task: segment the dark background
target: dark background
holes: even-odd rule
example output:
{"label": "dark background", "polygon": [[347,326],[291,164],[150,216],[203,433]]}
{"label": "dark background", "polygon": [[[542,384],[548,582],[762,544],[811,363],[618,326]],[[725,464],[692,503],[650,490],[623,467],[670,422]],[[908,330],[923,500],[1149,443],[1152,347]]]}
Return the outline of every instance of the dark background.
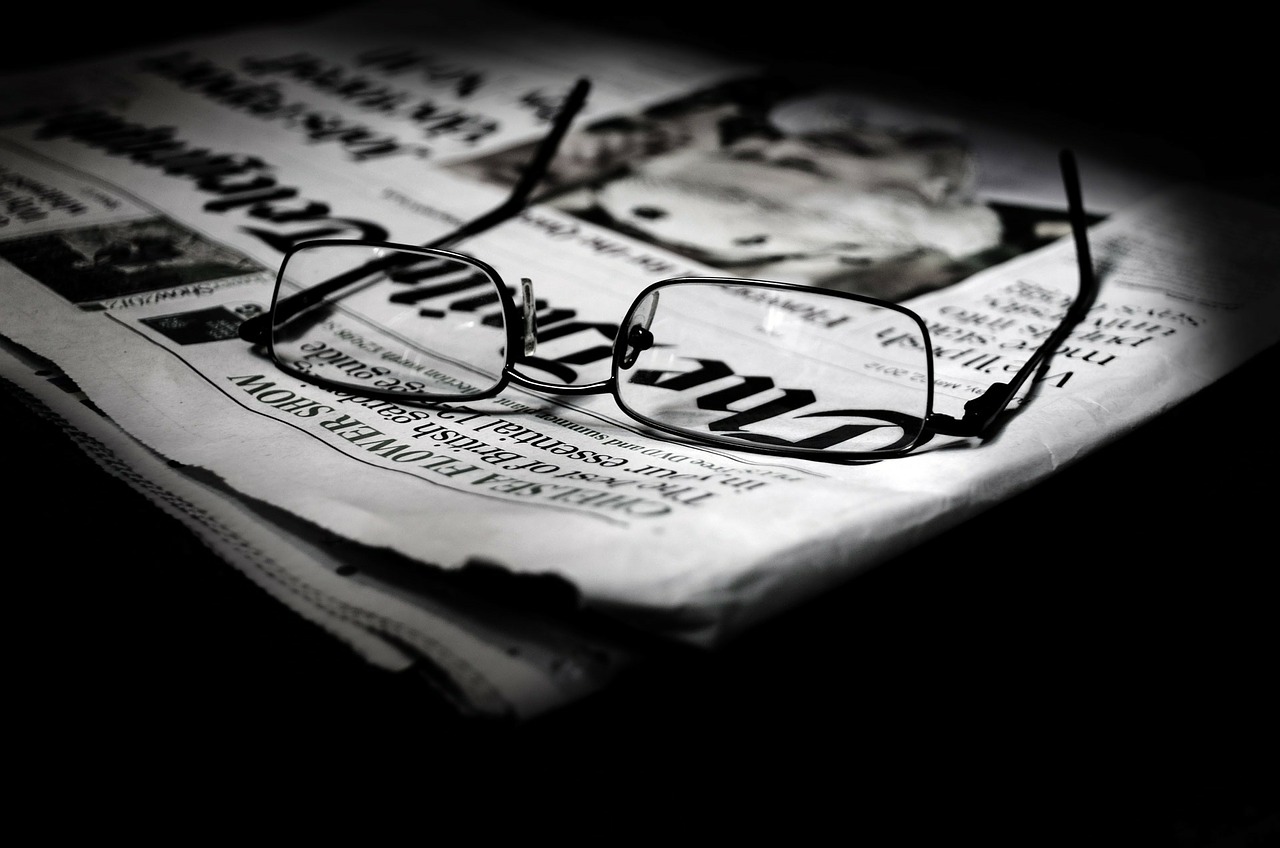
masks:
{"label": "dark background", "polygon": [[[245,778],[266,773],[335,780],[357,774],[385,783],[396,769],[458,757],[484,767],[489,781],[525,787],[543,769],[577,793],[606,786],[661,813],[690,791],[701,808],[717,786],[750,787],[724,821],[803,810],[839,810],[845,836],[942,832],[1035,844],[1066,834],[1087,845],[1260,846],[1280,841],[1274,594],[1276,439],[1269,427],[1278,355],[1274,348],[1185,403],[1012,500],[711,655],[676,652],[587,701],[518,728],[479,727],[456,719],[413,680],[373,672],[243,579],[125,485],[101,473],[66,440],[0,392],[0,420],[6,422],[4,523],[14,543],[4,554],[17,634],[9,641],[23,735],[36,755],[20,761],[25,775],[54,781],[72,767],[103,775],[123,761],[175,777],[233,769]],[[1049,134],[1099,133],[1124,152],[1175,149],[1169,165],[1188,177],[1273,202],[1279,201],[1269,116],[1274,76],[1260,30],[1231,20],[1119,20],[1106,10],[1046,7],[980,16],[968,5],[940,14],[915,8],[836,10],[815,2],[745,7],[660,0],[637,8],[527,0],[525,6],[856,79],[876,79],[1014,115]],[[253,23],[287,21],[294,7],[236,0],[212,18],[140,22],[108,8],[80,10],[69,27],[63,10],[37,9],[2,58],[8,70]]]}

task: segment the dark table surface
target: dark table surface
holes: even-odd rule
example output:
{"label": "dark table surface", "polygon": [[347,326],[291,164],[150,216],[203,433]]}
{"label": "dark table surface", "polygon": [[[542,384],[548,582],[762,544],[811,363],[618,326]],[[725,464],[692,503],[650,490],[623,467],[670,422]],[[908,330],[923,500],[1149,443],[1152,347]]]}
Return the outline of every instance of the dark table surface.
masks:
{"label": "dark table surface", "polygon": [[[27,772],[130,758],[180,770],[222,761],[309,762],[320,773],[442,757],[447,753],[572,764],[581,776],[607,769],[614,779],[659,769],[660,781],[752,782],[761,799],[832,793],[860,800],[847,831],[903,828],[946,808],[960,829],[1015,820],[1081,836],[1080,844],[1234,846],[1278,844],[1276,647],[1280,644],[1274,592],[1277,440],[1270,431],[1279,352],[1274,348],[1184,403],[1021,495],[711,654],[676,652],[623,678],[602,694],[517,728],[480,727],[458,720],[414,680],[375,672],[253,586],[124,484],[102,473],[67,440],[1,391],[10,603],[18,626],[8,654],[21,684],[20,720],[41,753],[22,763]],[[1082,21],[1035,46],[1046,25],[1023,22],[1034,48],[1006,52],[1005,33],[982,40],[944,20],[891,43],[793,18],[782,24],[677,17],[689,5],[663,2],[632,13],[635,27],[679,27],[683,35],[741,49],[837,63],[845,73],[889,73],[988,98],[1002,109],[1026,97],[1049,107],[1052,120],[1091,122],[1122,138],[1173,140],[1193,157],[1202,178],[1230,190],[1277,200],[1272,143],[1249,80],[1262,67],[1247,36],[1233,71],[1209,70],[1188,58],[1188,30],[1138,44],[1136,26],[1099,32]],[[88,14],[80,40],[34,41],[6,57],[11,68],[180,35],[192,25],[159,24],[103,42],[88,37],[105,12]],[[287,18],[278,7],[232,3],[242,22]],[[558,13],[591,16],[582,3],[557,7]],[[873,21],[882,27],[906,25],[885,11]]]}

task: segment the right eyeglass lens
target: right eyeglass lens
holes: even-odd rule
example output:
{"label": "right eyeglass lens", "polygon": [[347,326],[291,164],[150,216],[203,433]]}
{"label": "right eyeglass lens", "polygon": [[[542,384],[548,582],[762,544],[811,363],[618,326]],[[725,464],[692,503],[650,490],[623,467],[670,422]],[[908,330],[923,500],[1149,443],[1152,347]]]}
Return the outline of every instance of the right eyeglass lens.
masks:
{"label": "right eyeglass lens", "polygon": [[431,252],[403,251],[381,245],[308,245],[290,254],[281,270],[280,299],[304,291],[318,296],[316,304],[292,316],[285,300],[274,312],[271,343],[273,357],[282,368],[326,379],[358,393],[363,391],[394,392],[418,398],[479,396],[498,385],[506,360],[506,325],[496,281],[484,268],[458,257]]}
{"label": "right eyeglass lens", "polygon": [[736,280],[680,280],[650,290],[635,302],[620,332],[616,375],[619,401],[631,414],[655,424],[722,441],[728,446],[769,445],[789,449],[872,453],[909,448],[919,436],[931,402],[930,355],[919,319],[905,309],[824,292]]}

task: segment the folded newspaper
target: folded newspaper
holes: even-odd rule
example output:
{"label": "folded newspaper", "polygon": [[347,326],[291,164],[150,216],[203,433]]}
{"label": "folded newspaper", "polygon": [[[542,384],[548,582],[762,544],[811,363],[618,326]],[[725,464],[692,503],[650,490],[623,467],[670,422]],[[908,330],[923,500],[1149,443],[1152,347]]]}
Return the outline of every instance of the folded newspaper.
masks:
{"label": "folded newspaper", "polygon": [[125,478],[274,596],[389,672],[421,668],[465,713],[529,718],[606,686],[652,639],[712,648],[1040,481],[1216,380],[1280,337],[1280,252],[1258,233],[1280,232],[1280,210],[1116,167],[1102,151],[1078,150],[1098,291],[1088,314],[1023,394],[999,434],[880,462],[838,465],[664,439],[624,415],[609,396],[542,395],[512,386],[493,400],[461,406],[400,404],[311,385],[280,371],[236,330],[269,305],[281,256],[294,245],[317,238],[426,243],[501,202],[575,79],[589,77],[592,92],[531,207],[456,248],[536,287],[545,361],[569,384],[604,379],[617,322],[639,290],[664,277],[718,275],[794,282],[899,301],[925,318],[934,347],[936,405],[947,415],[1013,372],[1061,318],[1080,285],[1053,145],[860,90],[816,87],[702,53],[526,18],[506,6],[455,13],[384,1],[277,28],[261,27],[9,77],[0,91],[0,379],[70,433],[107,470]]}

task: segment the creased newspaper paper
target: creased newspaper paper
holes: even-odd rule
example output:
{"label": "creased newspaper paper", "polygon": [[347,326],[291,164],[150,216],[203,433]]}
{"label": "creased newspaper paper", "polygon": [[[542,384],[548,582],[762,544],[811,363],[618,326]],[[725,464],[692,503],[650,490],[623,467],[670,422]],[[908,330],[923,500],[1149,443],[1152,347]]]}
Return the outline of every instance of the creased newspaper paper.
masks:
{"label": "creased newspaper paper", "polygon": [[[512,388],[490,401],[427,408],[329,391],[285,375],[234,331],[268,305],[282,251],[311,238],[377,238],[414,245],[443,234],[498,202],[563,92],[582,74],[594,80],[590,105],[551,172],[545,201],[459,247],[514,279],[535,281],[544,367],[572,384],[604,378],[611,336],[632,298],[651,281],[686,275],[743,275],[860,291],[904,302],[928,322],[934,349],[936,408],[947,415],[1011,373],[1059,320],[1078,288],[1076,253],[1061,228],[1063,201],[1041,187],[1016,215],[983,195],[985,161],[948,142],[917,158],[921,138],[896,115],[891,125],[851,119],[824,96],[738,83],[750,70],[662,48],[500,26],[469,39],[462,21],[435,23],[423,12],[376,5],[308,25],[214,38],[12,80],[0,116],[0,334],[66,373],[106,418],[72,423],[108,443],[141,475],[208,507],[279,555],[278,568],[303,589],[280,597],[391,667],[408,660],[381,621],[409,627],[425,641],[455,624],[353,577],[276,523],[253,516],[249,503],[438,572],[492,569],[567,586],[582,608],[660,637],[711,647],[1027,487],[1207,385],[1277,339],[1280,212],[1176,185],[1116,209],[1090,204],[1091,177],[1110,193],[1116,182],[1084,160],[1085,203],[1105,216],[1089,234],[1101,288],[1089,314],[1023,396],[1016,415],[986,444],[935,444],[908,458],[844,466],[700,447],[659,437],[624,416],[610,397],[545,396]],[[495,656],[475,661],[474,703],[490,688],[524,715],[570,700],[591,687],[558,687]],[[491,651],[481,631],[497,622],[461,621],[450,639],[457,650]],[[894,170],[869,172],[847,153],[852,143],[886,152]],[[726,340],[727,381],[768,374],[769,362],[740,362]],[[732,299],[707,318],[708,333],[732,330]],[[378,351],[371,348],[348,367],[376,370]],[[891,349],[896,335],[885,325],[867,342]],[[886,369],[884,380],[920,380],[910,369]],[[156,456],[195,472],[176,477]],[[334,323],[334,337],[354,344],[350,329]],[[743,108],[768,98],[766,113]]]}
{"label": "creased newspaper paper", "polygon": [[326,629],[371,664],[393,672],[423,672],[428,685],[465,714],[500,718],[533,716],[597,691],[633,662],[634,649],[612,635],[593,631],[591,625],[559,623],[532,605],[491,597],[454,582],[433,592],[419,569],[379,550],[351,543],[275,511],[269,505],[240,498],[197,470],[181,468],[144,448],[95,410],[83,393],[68,390],[65,377],[47,362],[5,344],[0,371],[9,389],[76,443],[105,470],[132,485],[160,509],[179,520],[215,552],[296,613]]}

